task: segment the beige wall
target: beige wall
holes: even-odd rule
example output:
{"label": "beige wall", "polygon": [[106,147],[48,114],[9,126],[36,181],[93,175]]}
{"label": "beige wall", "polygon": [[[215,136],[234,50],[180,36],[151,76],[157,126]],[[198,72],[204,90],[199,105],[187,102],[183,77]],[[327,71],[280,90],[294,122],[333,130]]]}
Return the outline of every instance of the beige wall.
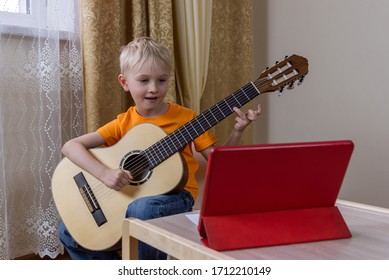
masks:
{"label": "beige wall", "polygon": [[256,101],[263,105],[264,113],[263,118],[255,125],[255,143],[264,143],[348,139],[354,141],[355,149],[339,198],[385,207],[389,207],[389,93],[387,89],[389,82],[389,1],[383,0],[292,0],[254,0],[254,67],[256,77],[264,67],[285,56],[295,53],[307,57],[309,61],[309,73],[303,85],[285,93],[281,98],[274,93],[261,95]]}

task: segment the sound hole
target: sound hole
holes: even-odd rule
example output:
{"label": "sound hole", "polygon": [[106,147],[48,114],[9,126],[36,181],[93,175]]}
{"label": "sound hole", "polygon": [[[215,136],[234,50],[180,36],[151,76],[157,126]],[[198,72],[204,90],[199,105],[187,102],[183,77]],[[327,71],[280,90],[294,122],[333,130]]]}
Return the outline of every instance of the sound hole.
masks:
{"label": "sound hole", "polygon": [[148,181],[151,176],[152,172],[149,162],[146,156],[139,151],[133,151],[129,153],[122,159],[122,160],[120,164],[121,168],[130,171],[134,179],[130,181],[130,185],[134,185],[138,186]]}

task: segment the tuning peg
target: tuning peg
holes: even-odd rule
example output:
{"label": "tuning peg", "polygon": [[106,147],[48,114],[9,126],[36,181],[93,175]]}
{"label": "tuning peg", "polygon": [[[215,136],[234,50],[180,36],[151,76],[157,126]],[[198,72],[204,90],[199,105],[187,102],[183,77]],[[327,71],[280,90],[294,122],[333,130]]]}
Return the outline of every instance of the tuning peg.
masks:
{"label": "tuning peg", "polygon": [[284,86],[283,86],[279,88],[279,91],[278,96],[281,96],[284,90]]}
{"label": "tuning peg", "polygon": [[276,61],[275,64],[276,65],[280,62],[278,61]]}
{"label": "tuning peg", "polygon": [[287,87],[288,90],[290,90],[294,88],[294,85],[295,81],[292,81]]}
{"label": "tuning peg", "polygon": [[301,85],[303,83],[305,76],[304,75],[300,77],[298,83],[298,85]]}
{"label": "tuning peg", "polygon": [[290,56],[287,55],[285,55],[284,59],[286,59]]}

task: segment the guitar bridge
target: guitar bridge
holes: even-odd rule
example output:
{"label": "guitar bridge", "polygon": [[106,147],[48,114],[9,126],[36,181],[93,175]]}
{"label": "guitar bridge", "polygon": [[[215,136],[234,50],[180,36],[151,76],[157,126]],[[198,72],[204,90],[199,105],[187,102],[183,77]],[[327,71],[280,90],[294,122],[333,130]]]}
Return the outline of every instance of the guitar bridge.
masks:
{"label": "guitar bridge", "polygon": [[93,193],[93,192],[85,178],[82,172],[79,173],[73,177],[78,187],[82,197],[94,219],[97,225],[100,226],[107,222],[107,220]]}

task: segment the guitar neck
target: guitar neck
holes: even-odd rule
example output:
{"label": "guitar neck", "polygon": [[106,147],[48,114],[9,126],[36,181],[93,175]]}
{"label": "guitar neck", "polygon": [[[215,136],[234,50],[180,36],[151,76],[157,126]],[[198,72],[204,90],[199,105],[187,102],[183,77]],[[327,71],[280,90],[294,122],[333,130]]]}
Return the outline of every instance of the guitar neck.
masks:
{"label": "guitar neck", "polygon": [[149,160],[149,167],[153,168],[177,152],[193,140],[214,126],[232,113],[234,107],[240,108],[260,94],[256,82],[250,82],[244,86],[199,115],[195,118],[184,125],[145,150],[143,152]]}
{"label": "guitar neck", "polygon": [[296,55],[290,57],[286,57],[282,62],[277,62],[274,66],[263,71],[259,78],[254,81],[247,84],[210,108],[169,135],[163,138],[153,145],[141,153],[148,159],[148,167],[151,169],[158,165],[165,160],[177,152],[194,139],[208,130],[224,119],[232,113],[234,107],[240,108],[260,94],[262,93],[274,91],[278,89],[281,93],[284,87],[288,85],[287,89],[293,89],[295,80],[299,79],[298,85],[301,84],[305,76],[308,72],[308,62],[306,58]]}

